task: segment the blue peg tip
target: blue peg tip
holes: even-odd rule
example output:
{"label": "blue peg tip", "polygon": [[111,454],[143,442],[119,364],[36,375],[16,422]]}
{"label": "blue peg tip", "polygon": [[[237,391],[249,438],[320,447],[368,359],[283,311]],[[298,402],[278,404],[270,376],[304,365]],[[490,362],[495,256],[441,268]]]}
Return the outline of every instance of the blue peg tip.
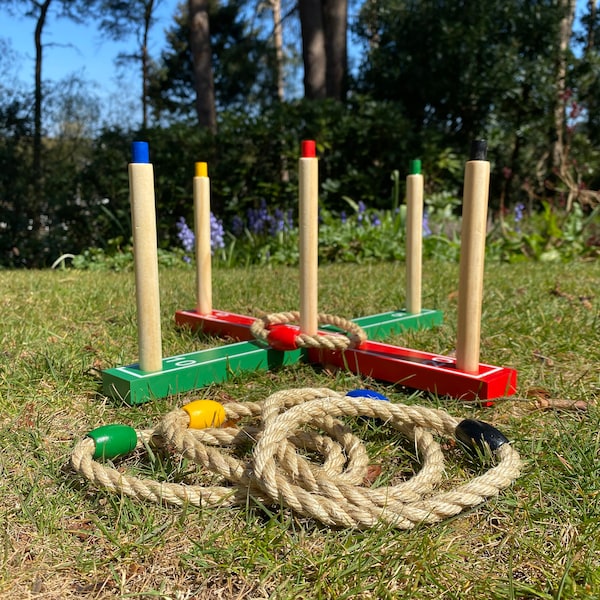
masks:
{"label": "blue peg tip", "polygon": [[149,146],[147,142],[137,141],[132,142],[132,163],[149,163]]}

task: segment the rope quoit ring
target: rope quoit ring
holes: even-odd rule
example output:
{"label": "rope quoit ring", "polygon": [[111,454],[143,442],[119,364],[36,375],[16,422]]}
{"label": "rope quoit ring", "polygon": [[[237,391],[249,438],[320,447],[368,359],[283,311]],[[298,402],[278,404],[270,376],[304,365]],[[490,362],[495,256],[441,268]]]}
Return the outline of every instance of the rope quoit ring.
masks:
{"label": "rope quoit ring", "polygon": [[360,346],[367,338],[365,331],[356,323],[338,316],[322,313],[317,314],[319,324],[331,325],[348,333],[346,335],[336,332],[320,333],[316,335],[310,335],[300,332],[296,333],[289,328],[279,328],[278,325],[283,325],[299,322],[300,316],[299,311],[291,311],[266,315],[255,320],[250,329],[254,337],[262,341],[277,350],[294,350],[298,348],[320,348],[339,351]]}
{"label": "rope quoit ring", "polygon": [[[518,454],[499,431],[486,423],[468,419],[461,421],[440,410],[392,403],[364,395],[345,395],[326,389],[301,388],[274,393],[261,403],[231,403],[219,408],[227,420],[240,420],[238,427],[196,429],[192,427],[198,420],[190,408],[194,403],[168,413],[154,429],[136,432],[115,450],[103,445],[101,428],[90,433],[73,449],[72,466],[97,486],[137,498],[176,505],[217,506],[246,505],[251,498],[266,505],[287,506],[300,515],[316,519],[330,526],[365,528],[384,522],[401,529],[408,529],[420,523],[435,523],[475,506],[509,486],[520,474],[521,462]],[[360,417],[378,418],[394,430],[413,442],[421,469],[413,477],[387,486],[367,485],[369,458],[364,444],[339,417]],[[184,485],[132,477],[99,460],[104,455],[109,458],[143,446],[161,447],[185,457],[197,466],[199,475],[207,479],[211,485]],[[450,490],[435,491],[444,478],[444,452],[435,437],[454,437],[479,455],[490,454],[494,465],[486,472]],[[218,475],[223,485],[212,485]]]}

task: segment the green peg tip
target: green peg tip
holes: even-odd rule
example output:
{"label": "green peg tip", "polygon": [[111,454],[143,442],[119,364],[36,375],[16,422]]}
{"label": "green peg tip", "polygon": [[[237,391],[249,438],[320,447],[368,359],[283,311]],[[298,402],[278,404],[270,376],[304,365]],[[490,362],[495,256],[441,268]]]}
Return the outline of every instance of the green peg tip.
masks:
{"label": "green peg tip", "polygon": [[95,443],[94,459],[102,458],[109,459],[131,452],[137,446],[137,434],[134,428],[126,425],[118,424],[109,424],[95,429],[86,435],[93,439]]}
{"label": "green peg tip", "polygon": [[421,160],[419,159],[415,159],[410,161],[409,172],[412,175],[421,174]]}

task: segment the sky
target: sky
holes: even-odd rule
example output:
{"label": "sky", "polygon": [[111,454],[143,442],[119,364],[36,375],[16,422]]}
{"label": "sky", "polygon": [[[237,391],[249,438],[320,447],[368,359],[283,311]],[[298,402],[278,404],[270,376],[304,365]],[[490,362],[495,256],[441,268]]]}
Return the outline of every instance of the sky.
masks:
{"label": "sky", "polygon": [[[141,84],[138,66],[131,63],[125,76],[118,77],[115,61],[120,52],[131,52],[135,47],[135,37],[119,43],[110,40],[90,24],[77,24],[65,18],[57,18],[51,9],[43,34],[44,51],[43,58],[43,79],[57,82],[74,74],[88,82],[93,93],[100,98],[104,106],[123,97],[124,89],[131,92],[132,100],[131,105],[138,107]],[[0,8],[0,39],[8,43],[9,47],[16,56],[9,68],[10,75],[15,75],[23,84],[33,85],[35,52],[34,43],[35,18],[8,15],[5,8]],[[172,26],[178,0],[161,0],[157,10],[157,22],[151,31],[149,48],[151,56],[158,56],[165,43],[165,30]],[[5,72],[6,66],[0,71]]]}

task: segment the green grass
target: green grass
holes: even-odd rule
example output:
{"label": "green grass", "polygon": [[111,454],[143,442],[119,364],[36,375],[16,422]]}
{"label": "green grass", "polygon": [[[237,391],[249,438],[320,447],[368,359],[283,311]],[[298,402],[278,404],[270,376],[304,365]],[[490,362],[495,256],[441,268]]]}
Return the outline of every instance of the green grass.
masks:
{"label": "green grass", "polygon": [[[70,470],[69,459],[73,445],[93,427],[116,421],[142,428],[154,427],[163,414],[191,397],[169,398],[134,408],[115,403],[100,394],[100,370],[131,362],[137,357],[132,273],[74,271],[0,272],[2,319],[0,326],[0,597],[5,598],[399,598],[599,598],[600,592],[600,320],[599,315],[600,263],[491,265],[486,273],[481,362],[514,367],[519,371],[519,394],[487,409],[391,388],[344,373],[298,365],[272,373],[245,374],[202,391],[203,397],[259,400],[276,390],[302,386],[327,386],[342,391],[367,385],[384,392],[394,401],[444,407],[455,416],[482,418],[500,428],[514,443],[527,464],[523,475],[514,486],[481,507],[443,523],[406,532],[383,527],[368,531],[334,530],[280,508],[269,514],[257,508],[177,509],[147,504],[95,489]],[[320,269],[320,304],[323,311],[351,318],[403,306],[404,273],[400,265],[327,266]],[[214,274],[214,307],[249,314],[298,308],[297,270],[284,268],[257,268],[249,270],[217,270]],[[444,310],[445,323],[440,329],[398,335],[391,342],[444,354],[453,352],[455,336],[457,266],[429,261],[425,267],[424,307]],[[164,354],[171,355],[220,343],[216,341],[174,329],[173,312],[194,306],[191,270],[173,269],[161,271]],[[142,453],[124,462],[133,473],[177,478],[178,460],[152,465]],[[586,412],[538,410],[531,395],[541,391],[551,398],[588,401]],[[380,428],[363,423],[356,427],[374,457],[389,456],[390,446]],[[469,465],[454,465],[452,452],[447,470],[451,484]],[[398,453],[410,461],[410,443]]]}

